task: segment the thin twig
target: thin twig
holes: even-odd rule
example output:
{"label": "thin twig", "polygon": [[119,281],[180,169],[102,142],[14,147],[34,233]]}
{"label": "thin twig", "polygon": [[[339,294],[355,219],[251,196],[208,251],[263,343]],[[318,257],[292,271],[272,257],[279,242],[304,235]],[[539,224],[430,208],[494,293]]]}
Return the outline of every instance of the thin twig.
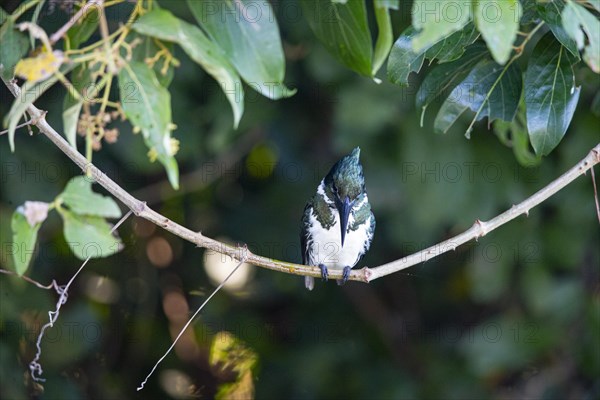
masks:
{"label": "thin twig", "polygon": [[[15,130],[29,125],[32,124],[33,121],[31,119],[26,122],[16,126],[15,129]],[[4,135],[4,134],[8,133],[8,129],[5,130],[1,131],[0,130],[0,135]]]}
{"label": "thin twig", "polygon": [[600,207],[597,190],[595,178],[594,167],[590,168],[591,172],[592,184],[593,182],[594,196],[595,201],[597,216],[600,223]]}
{"label": "thin twig", "polygon": [[[44,372],[39,361],[42,352],[41,347],[41,342],[45,332],[49,328],[53,326],[59,316],[61,306],[66,303],[68,296],[68,291],[75,279],[89,261],[91,259],[91,255],[89,255],[65,286],[60,286],[53,280],[51,284],[60,296],[56,304],[55,311],[48,311],[49,318],[49,322],[43,325],[36,341],[36,354],[33,360],[29,364],[30,373],[33,380],[41,382],[45,382],[45,379],[39,376]],[[133,213],[130,210],[126,215],[121,218],[113,227],[110,232],[111,234]]]}
{"label": "thin twig", "polygon": [[77,13],[76,13],[59,29],[55,33],[51,35],[50,39],[50,43],[54,44],[59,41],[74,24],[81,18],[82,18],[89,9],[94,6],[102,7],[103,0],[89,0],[83,7],[79,9]]}
{"label": "thin twig", "polygon": [[235,267],[226,277],[220,284],[206,299],[195,312],[188,320],[163,356],[157,361],[150,372],[144,380],[137,389],[137,391],[142,390],[150,377],[154,372],[158,366],[167,356],[172,350],[175,346],[177,342],[191,323],[205,306],[211,299],[224,285],[237,270],[245,261],[245,257],[243,257]]}
{"label": "thin twig", "polygon": [[[481,237],[522,214],[527,214],[531,209],[562,189],[600,161],[600,142],[592,149],[588,155],[568,171],[526,200],[487,222],[477,220],[471,228],[463,233],[438,244],[403,258],[371,269],[366,267],[351,272],[349,280],[368,282],[423,262],[451,250],[471,240]],[[27,109],[32,118],[39,117],[36,125],[56,146],[84,171],[91,170],[91,175],[98,183],[140,217],[145,219],[183,239],[203,248],[227,255],[237,260],[241,259],[238,248],[207,237],[200,232],[195,232],[170,220],[147,206],[146,203],[135,198],[82,156],[77,150],[73,148],[48,123],[44,118],[39,118],[41,111],[32,104]],[[321,277],[321,271],[318,267],[302,265],[260,256],[247,251],[247,262],[265,268],[295,275]],[[20,89],[15,83],[4,81],[14,95],[20,94]],[[342,270],[330,270],[330,279],[342,279]]]}
{"label": "thin twig", "polygon": [[49,285],[44,285],[24,275],[20,275],[14,271],[7,270],[3,269],[0,269],[0,273],[9,275],[13,275],[18,277],[28,282],[33,284],[39,288],[48,290],[54,288],[56,284],[57,283],[53,280]]}
{"label": "thin twig", "polygon": [[106,54],[106,60],[108,67],[108,73],[111,75],[117,75],[118,71],[117,67],[116,67],[112,49],[109,40],[110,35],[107,22],[106,15],[102,8],[100,15],[99,25],[103,43],[104,50]]}

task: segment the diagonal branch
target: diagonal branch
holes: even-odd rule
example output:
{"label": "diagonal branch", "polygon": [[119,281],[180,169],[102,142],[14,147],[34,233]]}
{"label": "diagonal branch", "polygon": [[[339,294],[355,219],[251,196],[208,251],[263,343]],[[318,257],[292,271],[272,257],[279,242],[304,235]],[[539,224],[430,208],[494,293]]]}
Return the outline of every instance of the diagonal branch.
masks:
{"label": "diagonal branch", "polygon": [[[87,160],[50,126],[44,117],[45,113],[32,104],[27,110],[38,129],[76,164],[84,171],[89,171],[97,182],[126,206],[137,216],[145,219],[161,227],[179,237],[206,249],[227,255],[239,261],[244,259],[249,263],[265,268],[281,272],[298,275],[320,277],[322,273],[318,267],[296,264],[260,256],[239,247],[226,244],[205,236],[200,232],[195,232],[163,216],[146,205],[146,203],[135,198]],[[600,162],[600,142],[592,149],[588,155],[565,173],[532,196],[489,221],[477,220],[470,229],[454,237],[398,260],[373,268],[366,267],[351,272],[349,280],[368,282],[426,261],[452,250],[468,241],[482,237],[491,231],[523,214],[528,214],[529,210],[559,191]],[[2,80],[15,97],[21,92],[17,83]],[[342,279],[342,271],[330,270],[330,279]]]}
{"label": "diagonal branch", "polygon": [[530,210],[544,201],[562,189],[588,170],[593,170],[593,165],[600,163],[600,142],[589,152],[587,156],[558,178],[525,200],[492,219],[488,221],[476,220],[472,227],[464,232],[440,243],[408,256],[377,267],[371,270],[370,281],[429,260],[451,250],[471,240],[479,238],[523,214],[528,215]]}

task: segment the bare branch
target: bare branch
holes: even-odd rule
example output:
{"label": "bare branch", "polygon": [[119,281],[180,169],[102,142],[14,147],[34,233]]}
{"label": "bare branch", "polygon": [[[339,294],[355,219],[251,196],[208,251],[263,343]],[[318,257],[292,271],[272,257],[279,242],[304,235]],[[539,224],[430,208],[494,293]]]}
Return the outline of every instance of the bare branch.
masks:
{"label": "bare branch", "polygon": [[471,240],[480,238],[493,230],[523,214],[528,215],[530,210],[544,201],[565,187],[600,161],[600,142],[591,150],[587,156],[562,175],[521,203],[514,205],[508,210],[488,221],[476,220],[471,228],[460,234],[433,246],[398,260],[380,266],[370,270],[370,281],[426,261],[451,250]]}
{"label": "bare branch", "polygon": [[[578,177],[600,162],[600,142],[590,152],[586,157],[565,173],[529,198],[487,222],[476,220],[473,226],[465,232],[445,241],[403,258],[374,268],[365,267],[351,272],[349,280],[368,282],[426,261],[451,250],[471,240],[484,236],[491,231],[523,214],[527,214],[531,209],[562,189]],[[146,203],[135,198],[82,156],[79,152],[68,144],[47,122],[37,107],[30,105],[27,110],[41,132],[45,135],[83,171],[89,171],[96,181],[131,210],[136,216],[146,219],[179,237],[206,249],[227,255],[239,261],[245,257],[240,253],[239,247],[225,244],[208,237],[199,232],[195,232],[170,220],[148,207]],[[296,264],[260,256],[246,251],[246,261],[257,266],[277,271],[296,275],[320,277],[322,273],[318,267]],[[13,82],[4,81],[13,95],[17,96],[21,89]],[[342,270],[330,270],[330,279],[342,279]]]}

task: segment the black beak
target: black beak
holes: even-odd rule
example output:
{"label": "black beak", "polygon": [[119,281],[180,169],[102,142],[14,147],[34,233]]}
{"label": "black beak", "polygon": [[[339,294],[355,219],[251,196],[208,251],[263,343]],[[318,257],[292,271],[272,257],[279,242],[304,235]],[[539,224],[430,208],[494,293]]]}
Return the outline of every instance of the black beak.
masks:
{"label": "black beak", "polygon": [[337,207],[340,215],[341,235],[341,244],[343,248],[349,217],[353,204],[347,196],[343,201],[338,201]]}

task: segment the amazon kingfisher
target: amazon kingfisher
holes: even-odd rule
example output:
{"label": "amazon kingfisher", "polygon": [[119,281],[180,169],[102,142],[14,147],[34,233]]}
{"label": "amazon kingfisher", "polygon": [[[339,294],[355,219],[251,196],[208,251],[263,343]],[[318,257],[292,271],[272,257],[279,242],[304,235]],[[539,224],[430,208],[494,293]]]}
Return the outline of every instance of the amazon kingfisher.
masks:
{"label": "amazon kingfisher", "polygon": [[[369,248],[372,240],[375,228],[375,219],[371,209],[366,191],[362,167],[359,160],[360,150],[358,146],[348,155],[339,160],[331,169],[319,185],[316,193],[307,203],[302,217],[301,244],[304,265],[318,265],[321,270],[322,279],[328,281],[328,269],[343,269],[343,279],[337,281],[338,285],[344,284],[348,279],[351,268],[355,266]],[[314,286],[314,278],[306,276],[305,285],[307,289],[312,290]]]}

